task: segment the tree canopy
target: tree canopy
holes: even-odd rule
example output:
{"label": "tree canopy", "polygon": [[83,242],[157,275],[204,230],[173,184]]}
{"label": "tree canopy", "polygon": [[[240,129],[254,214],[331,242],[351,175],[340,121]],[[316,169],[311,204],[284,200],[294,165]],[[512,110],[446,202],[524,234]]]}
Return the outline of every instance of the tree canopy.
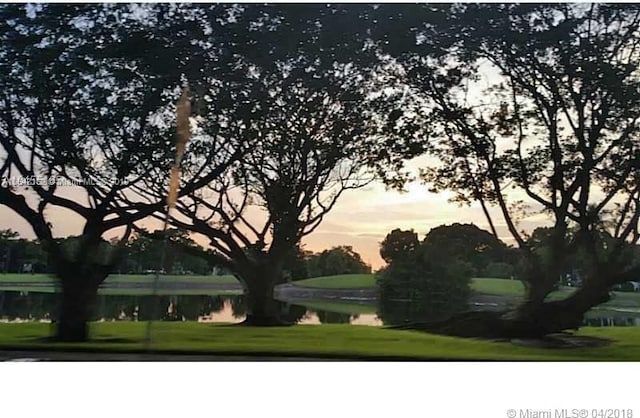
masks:
{"label": "tree canopy", "polygon": [[[222,174],[202,188],[193,188],[179,200],[172,222],[176,226],[203,235],[218,254],[218,262],[233,271],[244,285],[250,309],[249,319],[274,316],[264,310],[277,311],[274,303],[269,303],[274,285],[284,280],[285,260],[293,255],[302,238],[314,231],[346,191],[363,187],[374,179],[377,161],[390,158],[385,145],[404,135],[414,135],[413,125],[401,123],[404,113],[399,109],[400,91],[387,91],[375,51],[368,48],[364,38],[351,38],[346,54],[344,40],[331,30],[339,29],[343,35],[351,31],[350,27],[336,28],[334,20],[342,14],[356,12],[338,6],[266,7],[256,16],[253,9],[246,9],[233,28],[251,38],[251,48],[233,56],[234,66],[218,71],[196,92],[200,98],[194,138],[203,149],[217,148],[227,155],[238,153],[242,156],[233,162]],[[184,166],[183,190],[198,181],[200,161],[198,148],[188,148]],[[165,186],[160,182],[145,189],[152,199],[162,195]],[[288,40],[275,43],[274,38]]]}
{"label": "tree canopy", "polygon": [[[398,50],[406,81],[415,94],[423,95],[431,110],[427,123],[433,126],[429,149],[442,163],[424,169],[422,176],[436,191],[449,190],[455,193],[453,200],[463,204],[478,202],[495,237],[503,224],[525,257],[522,274],[527,290],[527,297],[516,318],[539,318],[531,327],[541,332],[579,324],[583,313],[592,306],[607,300],[609,287],[636,277],[640,268],[624,262],[620,255],[627,244],[637,242],[639,237],[640,184],[638,107],[640,103],[638,69],[639,59],[639,8],[633,5],[580,4],[526,5],[513,4],[477,5],[468,4],[453,6],[449,19],[440,23],[448,28],[442,40],[433,26],[416,31],[427,44],[443,42],[453,46],[441,57],[424,54],[415,45]],[[590,272],[579,292],[564,302],[543,303],[556,284],[566,256],[579,252],[585,256]],[[535,213],[549,215],[554,226],[547,259],[543,262],[528,244],[526,233],[518,225],[524,218]],[[605,229],[612,239],[610,251],[598,251],[598,233]],[[579,239],[569,239],[570,227]],[[549,320],[545,323],[539,320],[541,315]]]}
{"label": "tree canopy", "polygon": [[[0,89],[0,146],[2,151],[0,201],[28,222],[49,256],[49,266],[61,281],[63,290],[63,309],[71,309],[60,319],[61,339],[86,339],[87,304],[94,298],[98,286],[119,262],[120,250],[95,256],[105,248],[104,233],[123,229],[121,245],[126,241],[135,223],[164,208],[164,195],[153,199],[139,192],[146,190],[149,177],[166,183],[173,152],[173,105],[186,76],[198,80],[206,63],[211,61],[218,50],[212,46],[192,42],[212,28],[202,13],[218,14],[220,8],[197,9],[184,5],[67,5],[59,4],[0,5]],[[62,249],[49,220],[49,208],[62,208],[74,215],[81,227],[82,245]],[[210,154],[202,153],[199,182],[189,186],[195,188],[218,176],[226,155],[212,149]]]}
{"label": "tree canopy", "polygon": [[352,246],[337,246],[319,253],[313,254],[307,257],[308,270],[310,277],[318,277],[349,274],[365,274],[371,272],[371,267],[364,262],[359,254],[353,250]]}

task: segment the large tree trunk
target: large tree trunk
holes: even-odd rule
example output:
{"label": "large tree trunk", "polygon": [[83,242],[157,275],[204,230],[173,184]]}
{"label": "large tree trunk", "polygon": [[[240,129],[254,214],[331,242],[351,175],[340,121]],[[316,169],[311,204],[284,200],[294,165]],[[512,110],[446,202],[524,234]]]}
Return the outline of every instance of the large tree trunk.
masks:
{"label": "large tree trunk", "polygon": [[246,318],[243,322],[243,325],[258,326],[270,326],[287,325],[287,322],[282,319],[281,314],[281,303],[274,298],[274,289],[276,285],[284,283],[282,268],[276,263],[265,263],[253,267],[244,271],[240,278],[243,285],[247,307],[247,313]]}
{"label": "large tree trunk", "polygon": [[426,323],[416,323],[393,327],[401,329],[418,329],[430,332],[462,337],[499,338],[534,338],[578,328],[583,324],[585,314],[594,307],[609,300],[609,290],[604,281],[591,281],[586,283],[567,298],[555,301],[545,301],[538,296],[540,292],[536,291],[536,297],[527,296],[521,305],[512,310],[504,312],[491,312],[473,311],[456,315],[446,320]]}
{"label": "large tree trunk", "polygon": [[609,300],[609,290],[604,281],[600,282],[595,281],[586,283],[567,298],[561,300],[532,303],[526,301],[514,311],[504,315],[503,319],[507,322],[510,333],[528,336],[540,336],[572,329],[576,329],[583,325],[585,314],[594,307]]}
{"label": "large tree trunk", "polygon": [[57,330],[56,339],[61,341],[70,342],[75,342],[88,341],[89,335],[88,324],[91,318],[91,314],[97,297],[97,293],[99,285],[106,277],[106,275],[98,277],[94,274],[83,275],[81,271],[75,271],[59,275],[62,287],[61,303],[57,325]]}

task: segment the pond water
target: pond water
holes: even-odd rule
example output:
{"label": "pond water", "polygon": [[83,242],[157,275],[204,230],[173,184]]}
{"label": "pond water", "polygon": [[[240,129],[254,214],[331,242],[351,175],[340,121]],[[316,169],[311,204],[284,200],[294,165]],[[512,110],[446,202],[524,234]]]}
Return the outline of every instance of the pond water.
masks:
{"label": "pond water", "polygon": [[[140,296],[122,295],[99,295],[93,310],[93,321],[145,321],[149,319],[171,321],[191,321],[227,323],[241,322],[245,318],[246,310],[243,296],[187,295]],[[408,321],[424,321],[426,311],[420,306],[407,302],[399,303],[394,307],[387,306],[383,309],[371,304],[340,301],[299,301],[294,304],[281,303],[282,316],[289,321],[301,324],[346,324],[376,326],[399,324]],[[49,322],[54,319],[58,309],[59,295],[52,293],[0,291],[0,322],[42,321]],[[590,311],[584,325],[595,326],[640,326],[640,317],[632,312]],[[482,309],[481,305],[473,309]]]}
{"label": "pond water", "polygon": [[[143,321],[150,320],[215,322],[222,323],[240,322],[245,319],[246,309],[243,296],[188,295],[162,296],[99,295],[93,310],[93,321]],[[59,295],[54,293],[0,291],[0,322],[13,322],[34,321],[49,322],[54,319],[58,310]],[[371,310],[371,313],[349,313],[315,309],[301,305],[282,303],[282,315],[289,320],[301,324],[315,324],[334,323],[378,326],[383,324],[375,313],[375,307],[366,305],[365,310]],[[362,310],[362,307],[355,307],[355,310]]]}

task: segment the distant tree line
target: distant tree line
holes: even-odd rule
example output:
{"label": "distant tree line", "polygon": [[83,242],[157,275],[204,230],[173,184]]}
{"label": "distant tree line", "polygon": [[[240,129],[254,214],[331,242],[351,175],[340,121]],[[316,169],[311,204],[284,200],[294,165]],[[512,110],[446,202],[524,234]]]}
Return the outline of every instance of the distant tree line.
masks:
{"label": "distant tree line", "polygon": [[46,254],[38,244],[39,242],[20,238],[18,233],[9,229],[0,230],[0,273],[20,273],[24,272],[41,273],[47,272]]}
{"label": "distant tree line", "polygon": [[[217,263],[218,258],[213,250],[206,249],[191,238],[187,231],[172,228],[167,231],[166,243],[160,230],[151,232],[142,229],[134,233],[124,245],[124,252],[114,272],[118,274],[149,274],[158,271],[168,274],[201,275],[218,274],[234,274],[230,271]],[[338,246],[316,253],[306,250],[298,245],[285,261],[284,268],[290,280],[298,280],[314,277],[348,274],[360,274],[371,273],[371,268],[351,246]],[[20,238],[18,233],[10,229],[0,230],[0,273],[52,273],[48,265],[46,253],[38,241]],[[60,241],[73,241],[74,237],[68,237]],[[30,265],[31,269],[24,267]]]}
{"label": "distant tree line", "polygon": [[302,250],[300,254],[304,263],[304,267],[296,271],[292,269],[292,279],[297,280],[307,278],[339,275],[348,274],[364,274],[371,273],[371,266],[365,263],[357,252],[350,246],[336,246],[329,249],[316,253],[309,251]]}

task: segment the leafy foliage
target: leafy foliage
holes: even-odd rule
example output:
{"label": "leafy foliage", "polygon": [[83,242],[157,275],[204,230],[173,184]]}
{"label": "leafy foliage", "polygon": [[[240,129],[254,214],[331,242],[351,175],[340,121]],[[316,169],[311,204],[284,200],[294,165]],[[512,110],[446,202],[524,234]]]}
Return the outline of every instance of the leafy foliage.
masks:
{"label": "leafy foliage", "polygon": [[[413,28],[422,41],[391,46],[390,50],[404,70],[405,80],[411,93],[422,96],[431,111],[423,123],[433,126],[427,150],[441,162],[423,169],[422,178],[436,191],[453,191],[452,200],[461,204],[479,203],[494,236],[498,236],[497,226],[504,225],[520,250],[522,258],[519,274],[526,284],[526,299],[515,315],[542,333],[579,325],[586,310],[609,299],[608,288],[639,276],[640,265],[624,262],[628,244],[640,240],[640,163],[640,124],[637,117],[640,106],[640,10],[637,5],[605,4],[525,4],[453,4],[447,19]],[[581,257],[587,273],[582,287],[566,301],[545,303],[570,257]],[[525,217],[539,213],[549,218],[553,227],[544,255],[530,246],[521,225]],[[447,51],[441,55],[432,54],[429,47],[442,42]]]}
{"label": "leafy foliage", "polygon": [[413,252],[419,245],[418,235],[413,230],[405,231],[398,229],[393,229],[380,244],[380,254],[383,260],[390,263],[406,254]]}
{"label": "leafy foliage", "polygon": [[451,256],[446,250],[441,247],[425,242],[402,257],[392,261],[378,276],[378,284],[380,288],[380,310],[379,315],[386,324],[395,324],[407,321],[420,321],[435,320],[445,318],[452,314],[466,309],[468,298],[470,294],[469,284],[473,273],[473,267],[464,261]]}
{"label": "leafy foliage", "polygon": [[363,274],[371,272],[371,267],[364,262],[359,254],[353,250],[352,246],[338,246],[318,253],[309,255],[307,258],[308,269],[310,277],[317,277],[332,276],[346,274]]}

